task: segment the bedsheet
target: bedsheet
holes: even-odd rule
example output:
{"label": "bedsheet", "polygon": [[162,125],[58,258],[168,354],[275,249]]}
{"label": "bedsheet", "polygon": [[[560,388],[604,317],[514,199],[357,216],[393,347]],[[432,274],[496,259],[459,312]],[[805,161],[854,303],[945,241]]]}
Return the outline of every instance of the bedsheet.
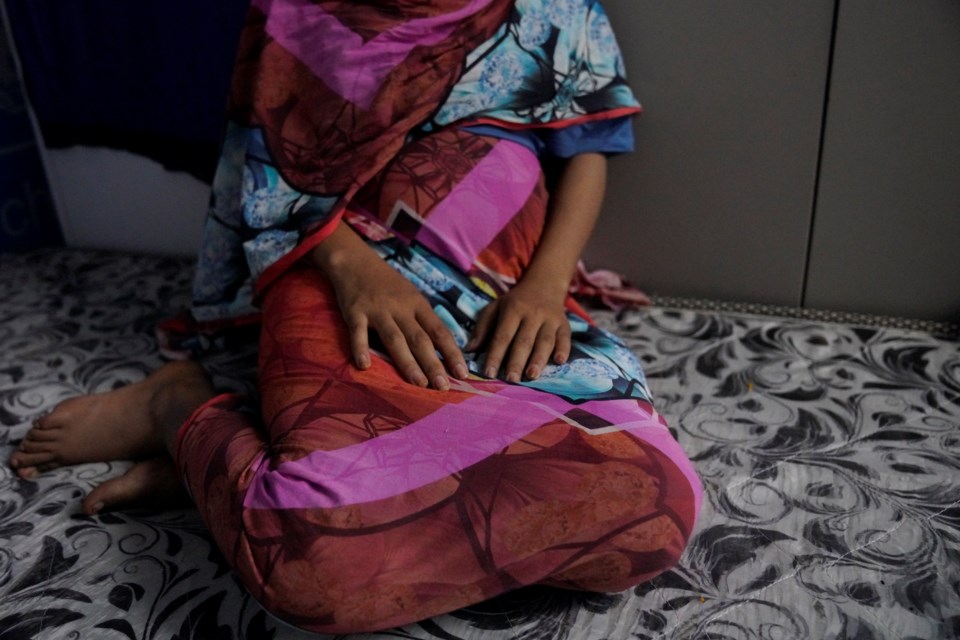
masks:
{"label": "bedsheet", "polygon": [[[406,628],[358,636],[363,638],[522,639],[663,639],[960,638],[960,348],[954,337],[906,330],[655,307],[626,313],[597,312],[598,323],[621,334],[644,363],[655,398],[702,477],[707,492],[692,542],[678,567],[627,593],[587,594],[544,588],[527,589]],[[146,508],[86,517],[78,513],[79,498],[95,484],[126,469],[125,463],[98,463],[62,468],[26,482],[0,466],[0,638],[260,639],[295,640],[313,638],[270,617],[240,587],[193,510],[158,512]],[[142,378],[162,362],[153,334],[154,324],[188,303],[192,261],[70,249],[0,256],[0,458],[5,460],[38,414],[70,396],[107,390]],[[255,366],[252,346],[236,346],[204,361],[220,388],[251,392]]]}

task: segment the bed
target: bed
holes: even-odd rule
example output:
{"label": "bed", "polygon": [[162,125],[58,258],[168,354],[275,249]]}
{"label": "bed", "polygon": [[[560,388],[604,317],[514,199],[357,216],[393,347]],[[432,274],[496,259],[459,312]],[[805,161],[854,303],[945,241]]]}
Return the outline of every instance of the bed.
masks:
{"label": "bed", "polygon": [[[960,638],[960,348],[950,327],[835,317],[772,317],[730,309],[685,310],[662,301],[658,306],[619,313],[597,311],[597,322],[621,335],[644,362],[656,399],[705,483],[705,501],[691,543],[678,567],[625,594],[583,594],[543,588],[527,589],[406,628],[357,636],[367,638],[639,640],[665,639]],[[103,479],[122,472],[126,464],[97,463],[56,470],[31,481],[20,480],[5,466],[0,467],[0,640],[44,638],[165,639],[299,639],[312,637],[271,618],[246,594],[217,551],[195,511],[136,510],[85,516],[78,512],[79,497]],[[107,390],[142,378],[162,362],[153,333],[156,322],[187,305],[192,268],[190,260],[62,249],[0,256],[0,458],[6,460],[37,415],[69,396]],[[251,346],[234,345],[204,362],[221,388],[250,392],[256,364]]]}

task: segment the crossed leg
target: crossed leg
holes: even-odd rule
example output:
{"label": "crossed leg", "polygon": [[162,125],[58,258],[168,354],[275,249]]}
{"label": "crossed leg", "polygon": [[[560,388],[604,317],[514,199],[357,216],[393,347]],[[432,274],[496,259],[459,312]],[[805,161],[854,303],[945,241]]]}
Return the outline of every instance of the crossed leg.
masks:
{"label": "crossed leg", "polygon": [[82,510],[89,515],[106,508],[113,508],[139,502],[172,506],[185,500],[186,495],[170,455],[175,432],[191,413],[214,395],[212,385],[202,368],[194,362],[168,363],[142,381],[110,392],[68,399],[59,404],[48,414],[36,420],[16,451],[10,457],[9,464],[21,478],[27,479],[58,467],[98,461],[137,460],[135,464],[121,476],[106,481],[91,491],[83,501]]}

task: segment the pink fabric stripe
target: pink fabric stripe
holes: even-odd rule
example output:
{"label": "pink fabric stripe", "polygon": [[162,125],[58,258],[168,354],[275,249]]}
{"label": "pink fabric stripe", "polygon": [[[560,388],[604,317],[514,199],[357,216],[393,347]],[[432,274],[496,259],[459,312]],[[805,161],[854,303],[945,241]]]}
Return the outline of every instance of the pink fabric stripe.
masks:
{"label": "pink fabric stripe", "polygon": [[244,500],[245,507],[265,509],[326,508],[372,501],[402,494],[444,478],[491,456],[542,425],[549,417],[542,411],[525,409],[521,414],[517,402],[494,395],[468,399],[458,404],[444,406],[432,414],[401,429],[362,443],[331,451],[317,451],[295,461],[285,463],[270,471],[267,464],[258,469]]}
{"label": "pink fabric stripe", "polygon": [[[327,508],[373,501],[399,495],[442,479],[481,461],[522,438],[553,418],[579,406],[552,395],[519,386],[501,386],[496,393],[471,398],[455,405],[447,405],[430,415],[401,429],[365,442],[331,451],[319,451],[271,470],[268,463],[260,465],[244,499],[244,507],[259,509]],[[631,401],[609,401],[608,403],[631,403],[630,420],[617,426],[622,430],[628,430],[668,455],[684,473],[694,490],[698,508],[700,501],[700,482],[681,449],[663,425]],[[627,416],[627,406],[616,409],[618,415]],[[600,406],[606,402],[586,403]]]}
{"label": "pink fabric stripe", "polygon": [[499,140],[491,150],[453,190],[431,210],[424,224],[417,233],[416,239],[429,249],[465,270],[469,269],[477,256],[497,235],[526,203],[537,183],[540,173],[540,166],[536,155],[523,145],[507,140]]}
{"label": "pink fabric stripe", "polygon": [[363,108],[369,108],[383,82],[392,70],[405,59],[415,47],[435,45],[451,34],[459,22],[485,7],[492,0],[473,0],[459,10],[440,15],[417,19],[397,25],[365,43],[362,37],[345,26],[337,19],[309,0],[253,0],[252,4],[267,16],[266,30],[282,47],[309,67],[326,85],[346,99]]}

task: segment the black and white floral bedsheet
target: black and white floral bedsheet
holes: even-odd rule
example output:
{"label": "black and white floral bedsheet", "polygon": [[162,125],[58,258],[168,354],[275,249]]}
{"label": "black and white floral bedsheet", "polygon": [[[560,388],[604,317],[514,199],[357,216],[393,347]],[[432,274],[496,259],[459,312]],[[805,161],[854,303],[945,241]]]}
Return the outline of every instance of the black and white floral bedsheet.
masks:
{"label": "black and white floral bedsheet", "polygon": [[[918,332],[655,308],[623,314],[598,313],[599,322],[621,334],[644,361],[656,398],[704,480],[706,495],[695,535],[680,566],[631,592],[611,595],[530,589],[403,629],[364,636],[370,638],[508,639],[668,639],[960,638],[960,347],[951,339]],[[244,592],[215,549],[195,511],[105,513],[92,518],[78,514],[79,498],[95,484],[122,471],[124,464],[92,464],[57,470],[32,481],[20,481],[4,466],[0,471],[0,640],[36,638],[172,639],[302,639],[312,637],[274,621]],[[0,458],[5,460],[38,414],[70,396],[106,390],[140,379],[161,363],[153,336],[154,323],[186,304],[191,272],[190,261],[77,251],[50,251],[0,257]],[[251,348],[213,357],[208,363],[219,386],[249,390],[254,368]]]}

